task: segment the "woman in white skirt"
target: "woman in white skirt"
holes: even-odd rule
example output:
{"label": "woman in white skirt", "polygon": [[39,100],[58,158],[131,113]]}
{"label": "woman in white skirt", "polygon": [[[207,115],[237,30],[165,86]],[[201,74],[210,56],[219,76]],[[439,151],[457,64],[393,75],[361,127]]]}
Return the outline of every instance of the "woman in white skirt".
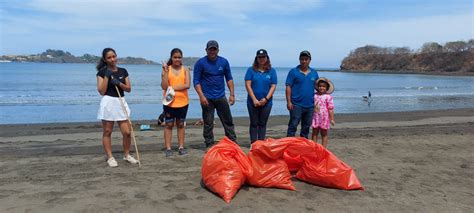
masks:
{"label": "woman in white skirt", "polygon": [[[127,116],[122,108],[120,97],[121,96],[127,112],[130,116],[130,110],[124,98],[124,91],[129,92],[131,91],[131,83],[126,69],[117,67],[117,56],[115,50],[111,48],[105,48],[102,53],[102,57],[97,66],[97,88],[99,93],[103,96],[101,100],[97,118],[102,120],[103,134],[102,141],[104,150],[107,157],[107,162],[110,167],[115,167],[119,166],[112,154],[111,135],[115,121],[118,123],[123,137],[124,161],[135,164],[139,162],[134,157],[130,155],[131,135],[131,127],[127,119]],[[121,94],[117,94],[116,86]]]}

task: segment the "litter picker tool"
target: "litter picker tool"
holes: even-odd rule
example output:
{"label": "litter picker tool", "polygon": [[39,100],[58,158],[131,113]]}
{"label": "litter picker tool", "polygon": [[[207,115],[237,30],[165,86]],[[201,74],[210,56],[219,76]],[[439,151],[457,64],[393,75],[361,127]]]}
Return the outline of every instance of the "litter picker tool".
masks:
{"label": "litter picker tool", "polygon": [[141,163],[138,149],[134,132],[132,123],[129,116],[122,98],[120,94],[119,90],[117,86],[115,86],[115,88],[119,97],[122,108],[125,114],[130,125],[131,130],[131,134],[134,144],[137,157],[139,167],[141,167]]}

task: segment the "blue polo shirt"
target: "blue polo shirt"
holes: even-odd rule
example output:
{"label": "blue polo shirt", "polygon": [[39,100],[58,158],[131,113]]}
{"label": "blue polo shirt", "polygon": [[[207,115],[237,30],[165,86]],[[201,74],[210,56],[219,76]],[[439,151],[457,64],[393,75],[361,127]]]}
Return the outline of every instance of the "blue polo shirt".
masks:
{"label": "blue polo shirt", "polygon": [[193,72],[193,82],[194,86],[200,84],[203,92],[204,96],[209,99],[217,99],[221,98],[225,96],[225,82],[233,79],[231,73],[230,66],[228,62],[225,58],[218,56],[216,60],[214,61],[209,60],[207,56],[206,56],[199,59],[195,64]]}
{"label": "blue polo shirt", "polygon": [[[272,85],[273,84],[277,85],[277,77],[276,72],[272,67],[270,70],[263,72],[256,70],[255,71],[253,67],[249,67],[247,70],[245,77],[245,81],[251,81],[251,87],[255,96],[257,100],[261,100],[262,98],[266,97]],[[247,103],[253,106],[253,102],[249,94],[247,98]],[[272,99],[274,98],[270,98],[267,103],[267,104],[272,105]]]}
{"label": "blue polo shirt", "polygon": [[292,104],[305,108],[309,108],[314,107],[314,83],[318,78],[318,74],[316,70],[311,68],[309,73],[305,76],[300,70],[300,66],[297,66],[289,71],[286,80],[286,86],[291,86],[291,98]]}

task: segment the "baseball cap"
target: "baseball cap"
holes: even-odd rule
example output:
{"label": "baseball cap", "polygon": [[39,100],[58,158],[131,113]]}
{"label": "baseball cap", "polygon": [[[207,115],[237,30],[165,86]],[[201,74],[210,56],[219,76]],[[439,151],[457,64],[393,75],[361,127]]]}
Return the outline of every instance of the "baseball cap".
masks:
{"label": "baseball cap", "polygon": [[212,48],[213,47],[218,49],[219,47],[218,42],[214,40],[210,40],[207,42],[206,49]]}
{"label": "baseball cap", "polygon": [[300,53],[300,57],[305,56],[309,57],[311,60],[311,55],[309,51],[305,50]]}
{"label": "baseball cap", "polygon": [[259,49],[256,54],[257,57],[266,56],[268,56],[267,51],[264,49]]}

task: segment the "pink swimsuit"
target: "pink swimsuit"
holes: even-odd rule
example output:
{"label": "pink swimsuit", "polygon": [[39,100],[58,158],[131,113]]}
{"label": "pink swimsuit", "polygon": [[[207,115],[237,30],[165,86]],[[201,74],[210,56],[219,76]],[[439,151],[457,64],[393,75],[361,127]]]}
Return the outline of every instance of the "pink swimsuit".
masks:
{"label": "pink swimsuit", "polygon": [[314,99],[315,109],[313,113],[312,126],[312,128],[318,128],[326,130],[330,130],[330,121],[329,110],[333,110],[334,108],[333,99],[331,95],[327,94],[318,95],[317,92],[314,96]]}

